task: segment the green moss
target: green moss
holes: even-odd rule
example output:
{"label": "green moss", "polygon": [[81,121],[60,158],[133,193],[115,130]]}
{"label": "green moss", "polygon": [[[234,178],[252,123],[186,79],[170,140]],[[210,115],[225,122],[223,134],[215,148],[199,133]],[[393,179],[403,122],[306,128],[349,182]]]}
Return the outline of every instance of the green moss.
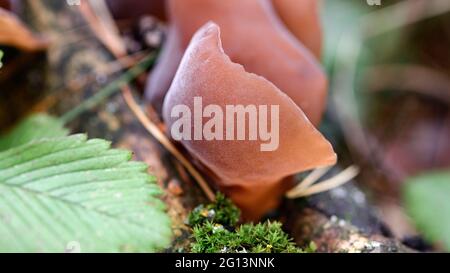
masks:
{"label": "green moss", "polygon": [[188,222],[191,227],[203,224],[209,221],[210,222],[220,224],[227,227],[232,227],[236,225],[239,220],[240,216],[240,212],[238,208],[228,199],[222,194],[218,193],[216,197],[216,201],[213,203],[205,206],[201,205],[194,209],[189,216]]}
{"label": "green moss", "polygon": [[297,247],[289,237],[282,229],[282,224],[278,222],[268,222],[256,224],[244,224],[236,227],[240,213],[239,209],[229,200],[219,193],[216,203],[205,206],[200,206],[193,210],[189,217],[189,223],[193,228],[193,242],[191,245],[191,251],[195,253],[294,253],[315,252],[315,245],[312,243],[308,249],[303,250]]}
{"label": "green moss", "polygon": [[235,231],[231,231],[223,227],[222,225],[209,222],[194,227],[193,232],[194,242],[191,251],[195,253],[284,253],[297,253],[314,252],[316,248],[312,245],[306,250],[299,249],[282,229],[281,222],[268,222],[256,224],[245,224],[238,227]]}

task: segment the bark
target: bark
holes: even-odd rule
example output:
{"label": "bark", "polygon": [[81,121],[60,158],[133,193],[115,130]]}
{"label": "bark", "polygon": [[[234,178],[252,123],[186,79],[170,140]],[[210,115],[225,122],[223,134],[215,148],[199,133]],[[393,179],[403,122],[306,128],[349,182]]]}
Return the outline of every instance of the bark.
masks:
{"label": "bark", "polygon": [[315,210],[311,209],[305,209],[294,217],[296,219],[293,226],[294,231],[293,235],[299,245],[304,245],[312,241],[316,244],[319,252],[358,253],[395,253],[414,252],[394,239],[390,239],[378,234],[367,234],[363,233],[357,228],[346,221],[338,218],[334,216],[330,218]]}

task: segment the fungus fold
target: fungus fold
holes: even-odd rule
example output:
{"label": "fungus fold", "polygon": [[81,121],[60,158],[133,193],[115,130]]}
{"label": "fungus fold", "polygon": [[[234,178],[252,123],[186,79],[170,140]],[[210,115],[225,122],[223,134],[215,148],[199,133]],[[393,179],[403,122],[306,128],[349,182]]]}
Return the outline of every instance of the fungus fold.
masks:
{"label": "fungus fold", "polygon": [[322,31],[319,12],[319,0],[272,0],[273,5],[278,15],[291,32],[320,60],[322,49]]}
{"label": "fungus fold", "polygon": [[[309,120],[315,125],[319,124],[326,104],[327,88],[327,80],[321,68],[313,54],[288,30],[278,16],[270,0],[188,0],[168,0],[167,5],[170,23],[167,40],[157,65],[150,75],[146,90],[146,97],[158,111],[161,111],[162,104],[185,51],[194,33],[203,25],[209,21],[213,21],[218,24],[222,31],[223,46],[226,53],[232,61],[243,65],[247,71],[265,77],[291,98],[305,113]],[[320,36],[320,32],[314,35]],[[305,41],[311,38],[305,37]]]}

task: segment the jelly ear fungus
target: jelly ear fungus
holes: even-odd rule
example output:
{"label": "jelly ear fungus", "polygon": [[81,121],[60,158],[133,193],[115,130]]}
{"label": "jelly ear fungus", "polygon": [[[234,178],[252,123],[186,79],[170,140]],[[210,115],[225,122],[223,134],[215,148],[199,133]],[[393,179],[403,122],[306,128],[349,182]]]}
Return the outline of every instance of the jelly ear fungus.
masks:
{"label": "jelly ear fungus", "polygon": [[[185,106],[192,112],[196,111],[194,100],[201,97],[203,105],[214,105],[224,110],[230,105],[255,106],[258,110],[260,106],[278,106],[279,112],[278,120],[269,119],[271,128],[278,121],[279,132],[277,136],[278,146],[274,151],[261,151],[261,145],[266,144],[268,140],[260,139],[252,140],[248,139],[227,141],[224,135],[221,140],[213,139],[179,139],[182,144],[214,178],[215,185],[225,193],[242,209],[244,217],[248,220],[255,220],[277,206],[282,196],[291,185],[288,181],[292,175],[303,171],[336,164],[336,156],[331,145],[316,129],[299,106],[276,86],[265,78],[246,71],[245,67],[232,61],[223,49],[218,25],[210,22],[200,28],[193,38],[184,55],[164,103],[163,116],[169,130],[180,117],[172,111],[179,105]],[[208,120],[203,118],[200,121],[204,127]],[[227,127],[223,119],[223,127]],[[251,126],[249,121],[246,125]]]}

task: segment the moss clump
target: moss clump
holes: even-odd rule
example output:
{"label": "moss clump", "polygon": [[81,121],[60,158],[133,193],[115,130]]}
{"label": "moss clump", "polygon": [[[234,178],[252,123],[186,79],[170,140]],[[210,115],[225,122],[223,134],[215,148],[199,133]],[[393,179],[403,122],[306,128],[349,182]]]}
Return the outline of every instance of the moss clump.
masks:
{"label": "moss clump", "polygon": [[193,227],[204,224],[209,221],[210,222],[220,224],[226,227],[232,227],[236,225],[239,220],[240,216],[240,210],[233,204],[231,200],[227,199],[222,193],[218,193],[216,197],[216,201],[213,203],[205,206],[201,205],[194,209],[189,216],[188,222],[191,227]]}
{"label": "moss clump", "polygon": [[261,223],[256,225],[252,224],[243,224],[234,231],[227,230],[222,225],[209,222],[205,223],[194,227],[193,232],[194,242],[191,246],[191,251],[195,253],[297,253],[314,252],[315,250],[313,245],[306,250],[303,250],[295,246],[295,245],[286,233],[282,230],[281,223],[275,222],[269,222]]}
{"label": "moss clump", "polygon": [[240,211],[230,200],[226,199],[223,195],[219,194],[215,203],[205,206],[200,206],[193,210],[189,217],[189,223],[193,228],[193,238],[194,242],[191,245],[191,251],[195,253],[295,253],[314,252],[316,247],[312,244],[308,249],[304,250],[297,247],[283,230],[281,223],[268,221],[264,223],[255,224],[245,224],[238,226],[236,225],[239,219]]}

